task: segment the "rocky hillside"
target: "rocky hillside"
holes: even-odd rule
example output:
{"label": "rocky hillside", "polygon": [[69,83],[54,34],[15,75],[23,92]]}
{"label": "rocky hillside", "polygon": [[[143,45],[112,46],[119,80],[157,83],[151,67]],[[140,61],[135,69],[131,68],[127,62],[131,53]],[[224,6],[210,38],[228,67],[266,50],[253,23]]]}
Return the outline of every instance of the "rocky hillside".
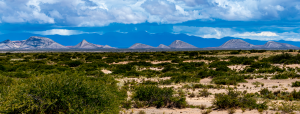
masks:
{"label": "rocky hillside", "polygon": [[174,48],[198,48],[194,46],[185,42],[178,40],[177,40],[175,41],[170,45],[169,46],[169,47]]}
{"label": "rocky hillside", "polygon": [[22,49],[66,49],[68,48],[62,45],[57,43],[51,39],[43,37],[33,36],[32,36],[23,43],[21,44],[19,48]]}

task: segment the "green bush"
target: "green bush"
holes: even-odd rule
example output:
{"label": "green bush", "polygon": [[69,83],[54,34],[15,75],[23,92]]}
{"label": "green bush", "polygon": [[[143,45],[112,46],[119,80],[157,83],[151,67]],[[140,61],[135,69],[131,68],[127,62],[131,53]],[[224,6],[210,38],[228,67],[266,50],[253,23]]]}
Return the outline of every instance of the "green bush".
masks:
{"label": "green bush", "polygon": [[237,85],[237,83],[243,82],[247,82],[244,77],[245,76],[232,75],[230,76],[222,76],[214,77],[212,81],[212,82],[216,84],[227,85]]}
{"label": "green bush", "polygon": [[71,67],[76,67],[82,64],[83,64],[83,62],[76,60],[78,61],[72,61],[67,63],[68,66]]}
{"label": "green bush", "polygon": [[222,109],[237,108],[247,108],[252,109],[256,108],[257,109],[262,109],[260,108],[266,109],[268,108],[267,103],[268,102],[264,102],[259,104],[252,94],[248,93],[244,94],[241,94],[243,93],[236,90],[232,90],[234,89],[230,88],[229,87],[228,92],[226,95],[225,93],[215,94],[215,100],[213,101],[213,105],[214,105],[218,108]]}
{"label": "green bush", "polygon": [[147,86],[139,86],[136,88],[132,98],[137,100],[140,101],[148,103],[145,105],[150,106],[154,106],[159,108],[162,107],[173,107],[182,108],[186,107],[187,104],[184,96],[174,96],[175,92],[171,89],[173,88],[160,88],[156,86],[152,86],[151,85]]}
{"label": "green bush", "polygon": [[274,79],[288,79],[289,77],[287,75],[283,74],[279,74],[275,75],[271,78]]}
{"label": "green bush", "polygon": [[249,66],[252,68],[258,68],[256,69],[263,68],[270,68],[271,66],[271,64],[262,62],[256,62],[254,63],[253,63]]}
{"label": "green bush", "polygon": [[124,98],[123,94],[120,93],[113,81],[110,85],[109,82],[106,78],[105,82],[100,80],[91,80],[82,76],[72,75],[67,75],[64,74],[60,75],[52,75],[34,78],[28,80],[24,80],[24,83],[15,85],[10,87],[7,95],[1,97],[0,110],[1,113],[102,113],[104,114],[119,113],[119,109],[120,103]]}
{"label": "green bush", "polygon": [[300,82],[298,81],[292,83],[292,87],[300,87]]}

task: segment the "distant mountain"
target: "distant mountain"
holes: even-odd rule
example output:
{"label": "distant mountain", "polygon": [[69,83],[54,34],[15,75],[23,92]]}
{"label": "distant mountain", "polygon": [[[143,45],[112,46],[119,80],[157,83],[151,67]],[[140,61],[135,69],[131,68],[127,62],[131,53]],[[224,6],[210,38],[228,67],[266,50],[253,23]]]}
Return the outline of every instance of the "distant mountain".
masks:
{"label": "distant mountain", "polygon": [[6,40],[1,42],[0,43],[0,49],[13,49],[18,47],[10,40]]}
{"label": "distant mountain", "polygon": [[251,48],[255,47],[255,46],[251,44],[240,39],[232,39],[228,41],[227,42],[220,46],[218,47],[221,48],[232,48],[230,49],[237,48],[244,48],[242,49],[247,48]]}
{"label": "distant mountain", "polygon": [[75,46],[71,47],[73,48],[82,49],[96,49],[100,47],[98,47],[94,44],[90,43],[85,40],[82,40],[80,43]]}
{"label": "distant mountain", "polygon": [[20,41],[12,41],[18,49],[26,40],[22,40]]}
{"label": "distant mountain", "polygon": [[228,41],[222,45],[218,47],[214,47],[217,48],[221,48],[238,49],[300,49],[299,47],[292,45],[284,43],[274,42],[275,41],[270,41],[263,45],[253,45],[240,39],[232,39]]}
{"label": "distant mountain", "polygon": [[170,47],[163,44],[161,44],[156,48],[165,49],[170,49]]}
{"label": "distant mountain", "polygon": [[145,44],[137,43],[128,48],[131,49],[147,49],[156,48]]}
{"label": "distant mountain", "polygon": [[299,47],[292,45],[284,43],[274,42],[275,41],[271,41],[267,42],[264,46],[263,44],[263,48],[267,48],[278,49],[300,49]]}
{"label": "distant mountain", "polygon": [[32,36],[23,43],[21,44],[19,48],[22,49],[66,49],[68,48],[64,46],[60,44],[59,44],[52,40],[48,38],[35,36]]}
{"label": "distant mountain", "polygon": [[179,40],[175,40],[170,46],[169,44],[169,47],[174,48],[198,48],[194,46],[185,42]]}
{"label": "distant mountain", "polygon": [[112,47],[108,45],[98,45],[96,44],[94,45],[100,48],[109,49],[117,49],[114,47]]}

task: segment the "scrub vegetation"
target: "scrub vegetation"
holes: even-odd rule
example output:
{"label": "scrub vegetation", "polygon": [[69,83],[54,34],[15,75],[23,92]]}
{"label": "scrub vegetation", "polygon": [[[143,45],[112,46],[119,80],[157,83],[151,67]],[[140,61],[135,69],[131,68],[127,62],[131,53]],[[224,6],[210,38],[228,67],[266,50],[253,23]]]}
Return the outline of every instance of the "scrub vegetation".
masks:
{"label": "scrub vegetation", "polygon": [[[289,65],[297,65],[300,59],[300,54],[283,50],[276,50],[272,51],[262,50],[238,50],[234,51],[218,50],[213,51],[189,51],[159,52],[118,52],[120,53],[108,52],[97,53],[89,52],[59,52],[37,53],[14,53],[12,52],[0,53],[0,113],[43,113],[47,114],[58,113],[97,113],[109,114],[126,113],[135,108],[139,109],[152,107],[161,108],[196,108],[200,110],[199,113],[210,113],[212,109],[223,110],[233,113],[239,110],[256,110],[260,111],[269,110],[280,111],[286,113],[300,110],[292,107],[298,106],[297,102],[300,100],[300,80],[299,67],[289,67]],[[292,80],[288,85],[279,85],[268,87],[263,83],[259,82],[261,80]],[[191,100],[196,100],[200,98],[206,99],[213,98],[210,106],[205,106],[208,104],[195,105],[188,102]],[[273,105],[273,102],[281,100],[289,101],[293,103],[279,104]],[[212,90],[222,90],[223,92],[213,92]],[[259,91],[250,91],[254,88],[259,89]],[[204,84],[200,82],[206,80],[210,80]],[[287,86],[295,90],[286,90]],[[144,110],[135,112],[145,113]]]}

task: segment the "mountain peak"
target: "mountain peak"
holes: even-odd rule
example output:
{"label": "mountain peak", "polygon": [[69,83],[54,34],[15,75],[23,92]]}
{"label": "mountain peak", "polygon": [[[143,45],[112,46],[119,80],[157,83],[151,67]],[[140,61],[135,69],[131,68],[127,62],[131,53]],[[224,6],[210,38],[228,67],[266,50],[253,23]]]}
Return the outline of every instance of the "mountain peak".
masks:
{"label": "mountain peak", "polygon": [[152,46],[140,43],[137,43],[128,48],[131,49],[150,49],[155,47],[152,47]]}
{"label": "mountain peak", "polygon": [[44,37],[34,36],[32,36],[23,43],[22,44],[19,48],[24,49],[63,49],[68,48],[64,46],[60,44],[59,44],[51,39]]}
{"label": "mountain peak", "polygon": [[16,47],[12,41],[8,39],[7,40],[0,42],[0,49],[12,49],[16,48]]}
{"label": "mountain peak", "polygon": [[84,38],[80,43],[73,47],[73,48],[84,49],[97,49],[98,47],[94,44],[87,42]]}
{"label": "mountain peak", "polygon": [[232,39],[228,41],[227,42],[220,46],[220,48],[253,48],[254,45],[251,44],[243,40],[239,39]]}
{"label": "mountain peak", "polygon": [[163,44],[160,44],[157,48],[170,49],[170,47]]}
{"label": "mountain peak", "polygon": [[169,47],[174,48],[198,48],[192,45],[187,43],[180,40],[176,40],[170,45],[169,46]]}
{"label": "mountain peak", "polygon": [[262,47],[266,48],[279,49],[299,49],[299,47],[292,45],[284,43],[281,43],[273,41],[269,41]]}

